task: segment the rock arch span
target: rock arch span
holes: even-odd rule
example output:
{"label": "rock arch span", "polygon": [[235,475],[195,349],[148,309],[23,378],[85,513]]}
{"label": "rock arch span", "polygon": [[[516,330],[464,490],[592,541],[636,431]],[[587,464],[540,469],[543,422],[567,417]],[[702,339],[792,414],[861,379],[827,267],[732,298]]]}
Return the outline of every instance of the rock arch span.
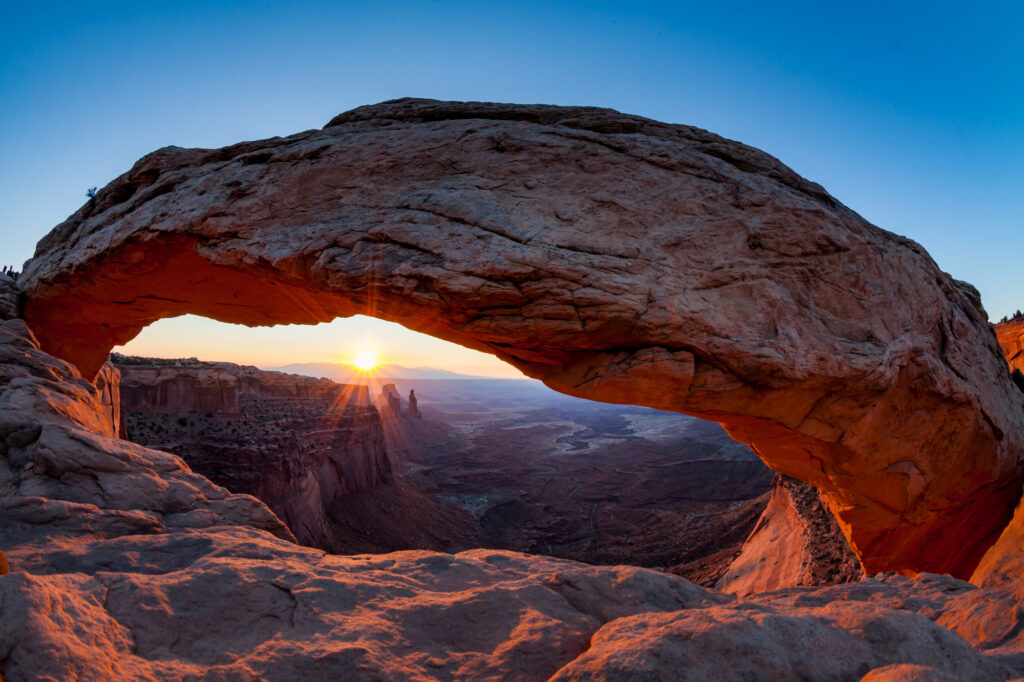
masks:
{"label": "rock arch span", "polygon": [[758,150],[692,127],[669,125],[604,109],[398,100],[342,113],[321,130],[209,150],[167,147],[148,155],[42,240],[20,279],[24,315],[46,349],[94,375],[110,349],[159,318],[191,313],[240,324],[314,323],[360,312],[496,355],[563,392],[602,401],[636,403],[717,420],[774,468],[820,487],[867,570],[928,570],[966,577],[1009,519],[1020,492],[1024,432],[1021,404],[976,291],[942,272],[918,244],[870,225],[820,188]]}

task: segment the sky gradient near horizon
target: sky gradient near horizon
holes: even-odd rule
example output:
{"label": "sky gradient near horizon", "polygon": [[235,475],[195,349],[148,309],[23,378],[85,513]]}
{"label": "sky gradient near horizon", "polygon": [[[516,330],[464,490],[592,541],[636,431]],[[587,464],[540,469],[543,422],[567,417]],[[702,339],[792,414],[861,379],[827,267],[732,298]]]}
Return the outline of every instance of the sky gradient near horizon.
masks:
{"label": "sky gradient near horizon", "polygon": [[[320,127],[337,113],[357,106],[402,96],[605,106],[657,119],[695,125],[763,149],[824,188],[873,223],[921,242],[944,270],[977,286],[992,320],[1024,307],[1024,162],[1024,3],[817,3],[387,2],[362,3],[184,2],[172,3],[7,3],[0,12],[0,262],[21,267],[43,235],[83,204],[86,188],[107,184],[143,155],[161,146],[212,147]],[[327,325],[250,330],[193,318],[159,321],[127,346],[137,354],[192,356],[265,365],[350,358],[361,345],[377,345],[385,361],[504,376],[515,374],[495,359],[363,317]]]}

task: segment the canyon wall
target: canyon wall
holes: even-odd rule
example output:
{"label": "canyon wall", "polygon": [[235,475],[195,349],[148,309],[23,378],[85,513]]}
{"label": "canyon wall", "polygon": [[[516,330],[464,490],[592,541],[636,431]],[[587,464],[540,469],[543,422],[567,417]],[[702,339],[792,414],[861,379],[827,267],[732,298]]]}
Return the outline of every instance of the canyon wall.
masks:
{"label": "canyon wall", "polygon": [[[1024,589],[1021,585],[1021,577],[1024,573],[1024,500],[1022,500],[1015,512],[1013,519],[1007,526],[996,543],[986,553],[970,579],[977,584],[985,586],[998,586],[1024,596]],[[1017,319],[995,325],[996,333],[1010,369],[1024,371],[1024,319]]]}
{"label": "canyon wall", "polygon": [[136,358],[114,355],[122,373],[121,390],[127,436],[136,443],[180,454],[195,471],[232,491],[250,494],[262,500],[288,525],[300,543],[337,553],[377,552],[416,548],[447,549],[477,546],[475,529],[464,513],[430,497],[393,477],[380,415],[371,402],[370,388],[220,362]]}
{"label": "canyon wall", "polygon": [[995,328],[998,340],[1011,370],[1019,370],[1024,372],[1024,319],[1017,319],[1004,323],[996,324]]}
{"label": "canyon wall", "polygon": [[20,277],[25,316],[46,349],[94,377],[110,351],[159,318],[190,313],[241,324],[313,323],[356,314],[371,315],[495,355],[560,391],[597,400],[638,404],[714,419],[757,452],[772,468],[817,486],[867,570],[925,570],[967,577],[1007,523],[1021,492],[1024,413],[976,290],[941,271],[920,245],[874,226],[770,155],[701,130],[593,108],[399,100],[342,113],[321,130],[209,150],[166,147],[145,157],[44,238]]}
{"label": "canyon wall", "polygon": [[230,363],[174,362],[119,357],[122,403],[128,436],[139,444],[171,451],[183,457],[194,470],[233,491],[250,494],[267,503],[289,527],[301,543],[334,551],[345,550],[345,539],[336,537],[329,510],[342,498],[369,491],[391,480],[391,467],[385,448],[379,413],[370,403],[368,387],[341,385],[328,380],[259,370]]}

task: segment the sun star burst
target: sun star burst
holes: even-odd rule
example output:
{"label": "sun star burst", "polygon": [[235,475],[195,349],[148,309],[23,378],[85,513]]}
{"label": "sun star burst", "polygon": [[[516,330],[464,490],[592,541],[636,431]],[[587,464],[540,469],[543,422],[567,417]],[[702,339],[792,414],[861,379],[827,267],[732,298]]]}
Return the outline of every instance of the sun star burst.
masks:
{"label": "sun star burst", "polygon": [[374,353],[367,351],[361,351],[356,356],[353,363],[356,368],[360,371],[365,372],[371,371],[378,365],[378,361]]}

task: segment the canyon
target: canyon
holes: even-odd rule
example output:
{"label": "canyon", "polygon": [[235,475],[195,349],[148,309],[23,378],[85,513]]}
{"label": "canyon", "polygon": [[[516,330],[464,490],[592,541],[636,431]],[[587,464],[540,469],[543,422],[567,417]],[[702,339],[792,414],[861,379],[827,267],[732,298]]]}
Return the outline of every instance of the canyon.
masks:
{"label": "canyon", "polygon": [[383,426],[367,385],[341,385],[332,381],[267,371],[231,363],[127,357],[114,354],[111,359],[120,373],[121,403],[128,440],[180,455],[194,471],[234,492],[250,494],[266,503],[302,544],[334,553],[380,552],[414,548],[441,550],[464,549],[477,546],[473,524],[457,508],[432,500],[394,477],[385,447]]}
{"label": "canyon", "polygon": [[[328,677],[367,679],[642,679],[1003,680],[1024,676],[1024,638],[1021,634],[1024,507],[1020,506],[1024,403],[976,291],[942,272],[919,245],[871,225],[773,157],[701,130],[590,108],[399,100],[343,113],[321,130],[213,150],[164,149],[147,156],[46,237],[16,282],[0,277],[0,546],[10,571],[0,577],[0,665],[6,679],[198,679]],[[599,566],[505,550],[427,551],[341,556],[298,545],[286,524],[260,499],[215,485],[175,455],[122,440],[110,350],[156,319],[188,312],[249,325],[319,321],[364,311],[498,356],[566,394],[682,412],[719,422],[772,468],[815,487],[776,479],[771,499],[732,566],[771,579],[732,583],[740,597],[664,572],[629,566]],[[780,585],[847,570],[841,555],[801,539],[839,531],[868,577],[840,585]],[[808,556],[797,565],[772,556],[782,543]],[[429,423],[426,393],[417,387],[418,408]]]}
{"label": "canyon", "polygon": [[[444,380],[370,379],[371,385],[341,385],[328,380],[224,363],[114,356],[111,361],[120,373],[120,404],[129,441],[180,455],[193,470],[231,491],[250,494],[265,502],[304,545],[335,553],[380,552],[408,549],[458,551],[476,548],[507,549],[594,563],[667,568],[698,583],[712,585],[733,560],[766,505],[771,474],[750,450],[732,441],[717,424],[643,408],[593,403],[555,393],[536,382],[507,380]],[[426,420],[417,406],[416,391],[429,397]]]}

